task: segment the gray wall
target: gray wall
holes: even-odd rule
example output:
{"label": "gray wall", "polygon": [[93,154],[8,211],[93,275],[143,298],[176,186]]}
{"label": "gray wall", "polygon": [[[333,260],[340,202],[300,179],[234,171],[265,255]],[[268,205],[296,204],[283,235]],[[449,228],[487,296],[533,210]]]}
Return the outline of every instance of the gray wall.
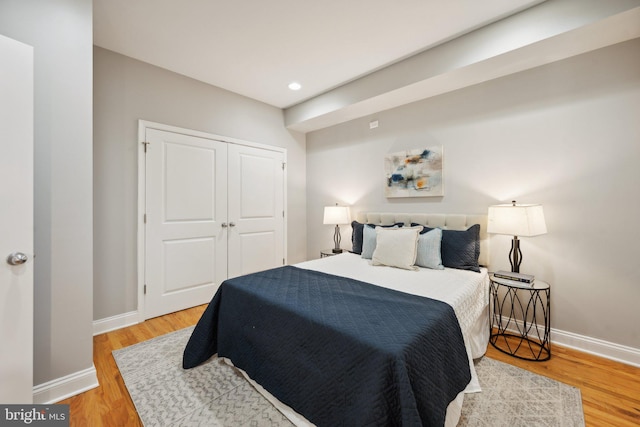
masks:
{"label": "gray wall", "polygon": [[35,122],[34,163],[35,245],[34,384],[40,384],[92,367],[93,238],[92,227],[92,0],[50,0],[46,1],[0,0],[0,33],[33,46],[35,57]]}
{"label": "gray wall", "polygon": [[[543,203],[549,234],[521,240],[524,259],[521,270],[551,282],[552,288],[552,328],[640,349],[640,311],[637,307],[640,298],[639,243],[640,193],[636,187],[640,180],[640,39],[631,41],[558,62],[307,134],[308,255],[317,259],[320,249],[332,247],[332,227],[321,225],[323,206],[337,202],[352,205],[352,213],[369,210],[448,213],[486,213],[489,205],[517,200],[523,203]],[[445,196],[441,198],[385,199],[383,192],[383,158],[387,153],[432,145],[443,145]],[[493,269],[508,269],[509,236],[492,236],[491,257]],[[350,227],[344,227],[342,247],[349,248]],[[369,131],[368,122],[378,119],[381,127]]]}
{"label": "gray wall", "polygon": [[305,135],[284,129],[282,110],[230,92],[121,55],[95,46],[94,55],[94,244],[95,257],[94,278],[94,319],[101,319],[137,310],[137,180],[138,120],[142,119],[259,143],[286,148],[288,160],[288,223],[288,262],[293,263],[306,260],[306,202]]}

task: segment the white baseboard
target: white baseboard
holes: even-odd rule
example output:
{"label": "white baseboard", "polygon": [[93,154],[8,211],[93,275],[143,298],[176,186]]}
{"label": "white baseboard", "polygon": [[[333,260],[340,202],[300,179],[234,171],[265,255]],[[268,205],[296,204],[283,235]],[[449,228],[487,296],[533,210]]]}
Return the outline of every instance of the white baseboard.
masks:
{"label": "white baseboard", "polygon": [[140,322],[139,315],[137,311],[130,312],[106,318],[93,321],[93,336],[97,335],[129,326],[137,324]]}
{"label": "white baseboard", "polygon": [[[57,402],[89,390],[99,386],[95,366],[82,371],[35,386],[33,390],[33,399],[35,404],[49,404]],[[107,332],[129,326],[139,323],[138,311],[135,311],[98,320],[93,322],[93,332],[94,336]]]}
{"label": "white baseboard", "polygon": [[36,404],[52,404],[97,387],[99,386],[95,366],[91,365],[93,367],[35,386],[33,390],[33,402]]}
{"label": "white baseboard", "polygon": [[[626,346],[586,336],[551,328],[550,335],[550,339],[551,343],[608,359],[633,366],[640,367],[640,349]],[[520,320],[515,321],[521,329],[523,325]],[[514,334],[519,332],[512,328],[507,329]],[[543,330],[543,326],[538,325],[539,329]],[[553,358],[553,347],[551,353]],[[504,323],[508,319],[503,319]]]}
{"label": "white baseboard", "polygon": [[584,352],[633,366],[640,367],[640,349],[626,346],[598,339],[558,330],[552,328],[551,333],[552,343]]}

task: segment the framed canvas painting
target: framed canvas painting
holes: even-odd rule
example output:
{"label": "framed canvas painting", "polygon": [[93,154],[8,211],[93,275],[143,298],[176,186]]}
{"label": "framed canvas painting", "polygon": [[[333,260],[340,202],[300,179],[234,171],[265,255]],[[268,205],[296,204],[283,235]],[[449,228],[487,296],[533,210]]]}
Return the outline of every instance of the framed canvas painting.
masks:
{"label": "framed canvas painting", "polygon": [[402,197],[426,197],[443,196],[443,151],[442,146],[424,148],[392,153],[385,156],[385,196],[389,198]]}

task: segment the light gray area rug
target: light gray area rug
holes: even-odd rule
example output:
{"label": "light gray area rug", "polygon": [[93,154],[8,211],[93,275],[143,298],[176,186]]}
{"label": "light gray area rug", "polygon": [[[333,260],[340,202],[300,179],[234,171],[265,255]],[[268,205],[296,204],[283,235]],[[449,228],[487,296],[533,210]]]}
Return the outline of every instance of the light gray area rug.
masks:
{"label": "light gray area rug", "polygon": [[[292,426],[290,422],[247,382],[238,371],[215,358],[192,370],[182,370],[182,353],[193,328],[188,328],[122,349],[113,351],[113,355],[142,422],[146,427],[157,426]],[[466,395],[459,426],[488,426],[492,427],[539,426],[585,426],[579,389],[485,357],[475,364],[483,392]]]}

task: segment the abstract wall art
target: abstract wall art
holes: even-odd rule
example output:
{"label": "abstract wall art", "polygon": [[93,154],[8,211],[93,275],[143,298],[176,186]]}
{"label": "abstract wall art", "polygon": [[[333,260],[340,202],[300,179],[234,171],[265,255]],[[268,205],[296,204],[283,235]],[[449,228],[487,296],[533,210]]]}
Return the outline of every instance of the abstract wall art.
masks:
{"label": "abstract wall art", "polygon": [[431,197],[444,195],[443,182],[443,151],[442,146],[429,147],[386,154],[384,163],[386,181],[385,186],[385,194],[386,198],[409,197]]}

